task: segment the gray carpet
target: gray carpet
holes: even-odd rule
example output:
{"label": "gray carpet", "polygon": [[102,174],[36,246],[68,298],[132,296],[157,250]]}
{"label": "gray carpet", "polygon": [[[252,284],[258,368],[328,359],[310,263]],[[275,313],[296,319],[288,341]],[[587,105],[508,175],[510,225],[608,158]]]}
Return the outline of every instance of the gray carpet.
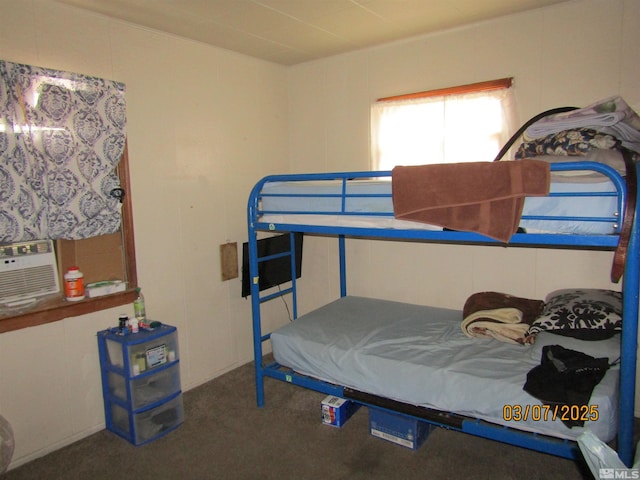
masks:
{"label": "gray carpet", "polygon": [[260,410],[255,404],[252,364],[248,364],[184,394],[185,423],[176,430],[147,445],[136,447],[105,430],[6,473],[1,480],[68,479],[134,479],[138,480],[241,479],[305,480],[362,479],[527,479],[564,480],[592,478],[587,468],[570,461],[443,429],[435,430],[419,450],[413,451],[368,435],[368,410],[362,407],[341,429],[321,424],[320,403],[324,395],[270,379],[266,381],[266,406]]}

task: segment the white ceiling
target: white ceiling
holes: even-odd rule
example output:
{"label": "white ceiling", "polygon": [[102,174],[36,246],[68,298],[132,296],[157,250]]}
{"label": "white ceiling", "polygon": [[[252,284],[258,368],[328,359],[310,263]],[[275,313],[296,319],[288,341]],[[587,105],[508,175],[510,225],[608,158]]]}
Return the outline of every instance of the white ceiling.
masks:
{"label": "white ceiling", "polygon": [[569,0],[54,0],[60,3],[71,5],[129,22],[202,42],[284,65],[290,65],[459,26],[500,16],[525,11]]}

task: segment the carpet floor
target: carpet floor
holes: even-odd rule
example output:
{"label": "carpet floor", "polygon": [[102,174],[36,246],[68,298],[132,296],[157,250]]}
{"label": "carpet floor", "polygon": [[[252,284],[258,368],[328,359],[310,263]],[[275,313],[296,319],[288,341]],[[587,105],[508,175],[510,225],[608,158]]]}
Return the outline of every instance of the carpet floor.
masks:
{"label": "carpet floor", "polygon": [[321,423],[320,404],[325,395],[271,379],[266,380],[266,406],[256,408],[252,364],[247,364],[183,394],[185,421],[178,429],[151,443],[136,447],[110,432],[104,430],[5,473],[1,480],[68,479],[184,480],[197,479],[235,480],[252,479],[278,480],[441,479],[519,479],[569,480],[593,478],[584,464],[440,428],[432,432],[422,447],[415,451],[371,436],[368,430],[368,410],[361,407],[341,429],[325,425]]}

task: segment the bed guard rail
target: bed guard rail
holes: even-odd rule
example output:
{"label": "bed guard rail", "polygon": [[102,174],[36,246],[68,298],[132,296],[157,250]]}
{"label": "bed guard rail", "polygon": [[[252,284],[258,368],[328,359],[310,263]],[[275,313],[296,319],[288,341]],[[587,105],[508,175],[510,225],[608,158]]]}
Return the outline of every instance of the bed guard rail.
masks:
{"label": "bed guard rail", "polygon": [[[407,222],[400,222],[400,226],[387,223],[394,220],[391,187],[391,171],[365,172],[350,172],[274,175],[265,177],[256,184],[250,195],[248,205],[248,221],[250,228],[261,230],[382,236],[392,238],[412,238],[439,241],[480,242],[497,243],[483,235],[466,232],[434,230],[411,226],[407,227]],[[569,213],[537,213],[524,211],[521,218],[522,224],[531,223],[551,225],[555,222],[581,222],[599,227],[594,227],[596,234],[549,233],[545,230],[536,233],[535,238],[517,233],[511,240],[511,244],[553,244],[558,245],[613,248],[617,245],[617,236],[620,232],[622,214],[626,201],[627,190],[624,178],[612,168],[602,163],[587,161],[554,163],[550,165],[552,172],[593,172],[603,175],[603,181],[583,184],[579,189],[553,187],[548,197],[532,197],[527,200],[567,198],[576,205],[587,200],[596,202],[603,197],[613,204],[610,210],[593,215],[580,214],[579,209]],[[611,182],[607,188],[603,188],[605,176]],[[570,181],[555,185],[571,185]]]}

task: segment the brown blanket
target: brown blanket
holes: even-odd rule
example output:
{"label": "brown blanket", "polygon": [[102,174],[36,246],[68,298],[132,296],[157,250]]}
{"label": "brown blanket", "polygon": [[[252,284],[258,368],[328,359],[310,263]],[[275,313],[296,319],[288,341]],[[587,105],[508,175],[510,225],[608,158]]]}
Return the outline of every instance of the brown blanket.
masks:
{"label": "brown blanket", "polygon": [[481,292],[471,295],[467,300],[463,308],[463,320],[461,327],[464,333],[470,337],[490,337],[510,343],[527,344],[533,343],[534,338],[526,335],[529,327],[534,320],[541,314],[545,304],[542,300],[527,299],[497,292]]}
{"label": "brown blanket", "polygon": [[548,162],[527,159],[518,161],[478,162],[413,166],[396,166],[392,172],[392,187],[394,214],[396,218],[441,226],[450,229],[480,233],[506,243],[517,230],[526,196],[541,196],[549,194],[550,168]]}

